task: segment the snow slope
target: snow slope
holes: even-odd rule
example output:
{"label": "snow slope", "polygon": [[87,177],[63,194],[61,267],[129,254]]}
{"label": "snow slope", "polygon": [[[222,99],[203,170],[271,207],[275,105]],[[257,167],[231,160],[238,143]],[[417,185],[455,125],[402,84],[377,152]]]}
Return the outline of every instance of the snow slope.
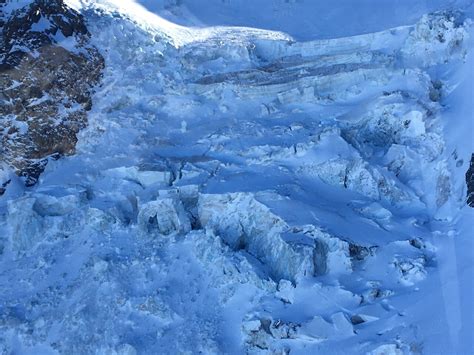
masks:
{"label": "snow slope", "polygon": [[321,1],[295,0],[260,0],[256,1],[248,0],[168,0],[159,2],[151,0],[134,0],[149,11],[175,23],[191,27],[232,26],[258,28],[285,32],[300,41],[344,37],[380,31],[393,27],[413,24],[423,15],[430,12],[449,9],[458,6],[464,5],[466,1],[452,0],[409,0],[380,1],[370,0],[358,0],[355,8],[354,2],[349,0]]}
{"label": "snow slope", "polygon": [[[467,92],[472,94],[471,22],[463,12],[425,13],[447,7],[470,11],[464,3],[418,2],[414,9],[400,1],[373,7],[373,2],[360,2],[362,23],[348,14],[348,2],[327,3],[262,1],[258,9],[264,14],[247,16],[251,2],[186,1],[155,6],[151,2],[104,1],[70,2],[85,15],[94,44],[107,61],[102,85],[97,89],[87,128],[81,132],[76,155],[50,163],[37,186],[24,190],[17,179],[0,200],[0,232],[3,251],[0,260],[0,349],[6,353],[111,353],[115,354],[182,353],[401,354],[472,353],[472,246],[470,226],[473,211],[466,208],[463,175],[469,161],[472,118]],[[329,11],[320,21],[312,21],[311,13]],[[393,6],[400,14],[380,20]],[[283,17],[286,9],[297,17]]]}

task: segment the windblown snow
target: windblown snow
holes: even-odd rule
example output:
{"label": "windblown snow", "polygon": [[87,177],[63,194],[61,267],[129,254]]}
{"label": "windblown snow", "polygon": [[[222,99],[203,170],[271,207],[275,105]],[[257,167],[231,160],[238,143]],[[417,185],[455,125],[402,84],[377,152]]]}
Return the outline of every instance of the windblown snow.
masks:
{"label": "windblown snow", "polygon": [[[15,176],[0,203],[0,352],[7,354],[241,354],[467,354],[473,350],[473,325],[472,212],[465,207],[466,192],[463,177],[469,163],[472,117],[451,107],[466,104],[460,77],[472,77],[470,50],[471,20],[458,8],[423,14],[414,22],[341,36],[285,33],[278,28],[258,29],[256,19],[247,23],[207,27],[193,11],[198,1],[167,2],[165,7],[150,8],[146,2],[107,1],[69,2],[84,14],[92,41],[105,59],[104,77],[93,98],[88,125],[80,134],[76,155],[50,162],[37,185],[26,190]],[[465,132],[455,141],[447,128],[450,124]],[[283,9],[300,6],[296,1],[281,1]]]}

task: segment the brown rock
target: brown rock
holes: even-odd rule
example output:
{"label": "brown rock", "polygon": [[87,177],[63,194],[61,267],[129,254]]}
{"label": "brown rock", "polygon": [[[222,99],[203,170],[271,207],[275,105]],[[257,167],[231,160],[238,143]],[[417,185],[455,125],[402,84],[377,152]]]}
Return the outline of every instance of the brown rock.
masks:
{"label": "brown rock", "polygon": [[[14,169],[18,175],[23,176],[27,185],[34,184],[46,165],[49,158],[73,154],[77,140],[76,134],[87,125],[87,111],[91,109],[93,87],[99,83],[104,65],[104,61],[97,49],[90,45],[90,35],[80,14],[66,6],[62,0],[37,0],[1,20],[2,41],[0,41],[0,87],[5,88],[0,99],[0,139],[2,147],[0,158]],[[55,37],[60,30],[64,37],[74,37],[76,44],[72,50],[62,47]],[[38,32],[32,27],[43,18],[50,22],[50,27]],[[13,47],[22,49],[12,51]],[[2,5],[0,1],[0,13]]]}

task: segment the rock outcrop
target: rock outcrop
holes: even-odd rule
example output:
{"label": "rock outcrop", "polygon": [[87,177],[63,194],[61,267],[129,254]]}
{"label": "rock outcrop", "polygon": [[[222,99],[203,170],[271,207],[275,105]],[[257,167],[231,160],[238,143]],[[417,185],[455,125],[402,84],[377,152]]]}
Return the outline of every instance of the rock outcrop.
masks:
{"label": "rock outcrop", "polygon": [[470,167],[466,173],[467,195],[467,204],[472,207],[474,208],[474,154],[472,154],[470,163]]}
{"label": "rock outcrop", "polygon": [[74,10],[66,6],[62,0],[34,0],[26,4],[3,0],[0,4],[0,86],[2,90],[0,94],[0,159],[12,168],[19,175],[25,178],[25,185],[34,185],[50,158],[56,158],[74,153],[77,140],[76,134],[87,124],[87,113],[92,107],[91,97],[94,85],[98,85],[105,62],[97,49],[90,44],[90,36],[82,16]]}

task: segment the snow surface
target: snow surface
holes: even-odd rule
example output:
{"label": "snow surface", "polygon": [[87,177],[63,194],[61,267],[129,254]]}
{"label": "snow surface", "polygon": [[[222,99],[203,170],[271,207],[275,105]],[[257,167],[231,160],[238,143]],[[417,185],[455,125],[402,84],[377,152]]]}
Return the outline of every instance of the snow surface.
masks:
{"label": "snow surface", "polygon": [[[25,190],[15,176],[0,202],[0,351],[25,354],[83,353],[126,354],[166,353],[417,354],[467,354],[473,352],[473,273],[472,210],[465,206],[464,174],[472,151],[472,41],[471,8],[465,2],[427,1],[362,2],[355,17],[352,2],[266,1],[174,1],[70,1],[86,18],[93,41],[107,61],[102,85],[97,88],[88,128],[81,132],[77,155],[49,163],[37,186]],[[421,15],[444,8],[466,11],[468,16],[456,12]]]}

